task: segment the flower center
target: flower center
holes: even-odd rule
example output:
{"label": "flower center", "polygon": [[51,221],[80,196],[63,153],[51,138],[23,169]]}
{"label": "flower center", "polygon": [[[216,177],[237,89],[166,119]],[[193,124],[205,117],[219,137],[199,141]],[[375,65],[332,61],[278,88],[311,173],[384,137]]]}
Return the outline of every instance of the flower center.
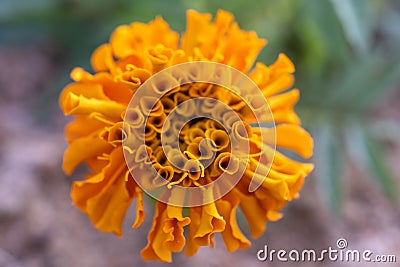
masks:
{"label": "flower center", "polygon": [[[234,121],[225,110],[219,107],[217,102],[223,103],[238,114],[246,108],[246,104],[231,91],[221,86],[208,83],[195,82],[183,85],[160,98],[149,113],[146,123],[145,132],[145,143],[147,147],[151,148],[154,156],[150,155],[153,166],[163,178],[169,182],[169,188],[175,185],[190,187],[202,186],[210,183],[217,179],[223,172],[233,171],[227,169],[229,160],[238,156],[231,154],[231,138],[235,133]],[[194,97],[207,97],[207,101],[200,106],[181,104]],[[161,147],[161,138],[178,140],[178,145],[174,147]],[[208,114],[208,117],[195,116],[198,108],[202,109],[202,114]],[[171,112],[175,112],[177,117],[171,120],[166,119]],[[187,117],[193,114],[193,119],[186,121],[180,117]],[[222,117],[222,122],[210,118]],[[245,104],[239,105],[240,100]],[[158,112],[153,112],[155,107]]]}

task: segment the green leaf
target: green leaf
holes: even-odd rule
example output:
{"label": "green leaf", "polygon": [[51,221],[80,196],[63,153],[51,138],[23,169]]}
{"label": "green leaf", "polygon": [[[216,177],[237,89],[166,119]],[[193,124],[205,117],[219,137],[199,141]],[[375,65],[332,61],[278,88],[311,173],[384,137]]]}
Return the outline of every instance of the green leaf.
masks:
{"label": "green leaf", "polygon": [[347,155],[348,154],[352,161],[363,169],[367,169],[369,165],[368,149],[366,145],[365,129],[363,128],[362,124],[357,122],[359,121],[354,118],[347,121],[346,126],[344,129],[344,139],[346,151]]}
{"label": "green leaf", "polygon": [[358,94],[357,99],[354,103],[353,108],[356,110],[361,110],[366,108],[370,106],[373,102],[375,100],[379,99],[379,97],[385,94],[389,90],[393,88],[392,86],[395,82],[400,80],[400,58],[396,64],[385,67],[383,74],[378,77],[372,81],[367,87],[365,87],[362,93]]}
{"label": "green leaf", "polygon": [[378,63],[382,57],[381,51],[376,51],[368,56],[357,60],[355,59],[346,64],[341,71],[340,79],[333,81],[334,85],[330,85],[334,88],[329,93],[327,98],[330,105],[333,106],[349,106],[351,107],[354,103],[354,97],[358,97],[365,92],[365,86],[373,82],[375,78],[375,74],[379,68]]}
{"label": "green leaf", "polygon": [[[375,181],[389,199],[394,200],[396,199],[396,185],[386,160],[385,154],[382,147],[373,135],[376,135],[376,126],[370,129],[363,126],[361,122],[355,122],[355,120],[348,121],[345,133],[345,145],[347,154],[351,157],[351,160],[364,170],[369,171],[371,177],[373,177]],[[385,129],[385,131],[390,132],[390,128],[389,131],[387,122],[385,125],[379,124],[381,127],[379,137],[382,135],[382,129]],[[391,130],[398,130],[395,124],[391,124]]]}
{"label": "green leaf", "polygon": [[[372,137],[380,142],[389,142],[394,144],[395,145],[400,146],[400,122],[395,118],[383,118],[372,122],[370,126],[370,133]],[[386,129],[383,132],[382,129]]]}
{"label": "green leaf", "polygon": [[322,197],[332,209],[334,212],[339,212],[341,205],[342,194],[341,185],[341,178],[343,161],[342,158],[342,145],[337,131],[336,133],[330,123],[325,123],[313,132],[315,144],[314,162],[316,167],[314,171],[316,175]]}
{"label": "green leaf", "polygon": [[369,159],[369,169],[372,173],[373,176],[376,180],[388,198],[394,201],[397,197],[396,190],[396,185],[393,178],[390,170],[386,160],[385,154],[382,148],[376,140],[372,138],[370,134],[366,134],[366,146],[368,150],[369,154],[368,153]]}
{"label": "green leaf", "polygon": [[355,52],[360,55],[365,55],[368,50],[368,40],[372,30],[370,26],[372,18],[368,14],[366,11],[368,3],[368,1],[360,1],[356,2],[351,0],[330,0],[342,25],[343,30],[347,40],[352,47]]}

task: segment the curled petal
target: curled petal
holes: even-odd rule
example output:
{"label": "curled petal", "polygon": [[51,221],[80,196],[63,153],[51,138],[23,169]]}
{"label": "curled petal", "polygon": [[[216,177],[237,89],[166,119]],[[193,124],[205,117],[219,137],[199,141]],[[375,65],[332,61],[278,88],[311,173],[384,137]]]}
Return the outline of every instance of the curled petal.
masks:
{"label": "curled petal", "polygon": [[228,147],[230,144],[230,138],[226,132],[222,130],[212,129],[210,129],[205,132],[205,136],[213,141],[215,145],[217,151],[225,151]]}
{"label": "curled petal", "polygon": [[238,158],[232,154],[228,152],[225,152],[218,155],[214,162],[214,168],[220,172],[221,173],[226,173],[232,175],[238,172],[238,171],[240,167],[240,163]]}
{"label": "curled petal", "polygon": [[103,88],[101,84],[91,83],[93,84],[85,83],[72,83],[65,87],[63,91],[62,91],[60,95],[59,102],[60,106],[64,109],[69,104],[68,101],[70,101],[70,96],[68,95],[72,94],[77,96],[82,95],[88,98],[93,98],[97,99],[106,100],[108,99],[106,95],[104,93]]}
{"label": "curled petal", "polygon": [[126,85],[127,87],[133,91],[136,91],[139,87],[141,85],[151,76],[151,74],[148,70],[141,68],[137,68],[130,64],[129,64],[125,67],[128,69],[124,72],[117,74],[114,79],[116,82],[120,82]]}
{"label": "curled petal", "polygon": [[110,144],[116,147],[116,146],[121,145],[123,141],[126,136],[126,134],[123,129],[123,123],[121,122],[117,122],[119,123],[116,123],[110,127],[105,127],[105,128],[100,134],[100,138],[101,138],[106,141]]}
{"label": "curled petal", "polygon": [[165,48],[162,44],[158,45],[154,48],[149,49],[148,52],[149,58],[152,64],[153,68],[153,73],[155,73],[167,67],[173,55],[173,51],[174,50]]}
{"label": "curled petal", "polygon": [[64,114],[67,115],[85,114],[88,115],[92,113],[100,113],[108,117],[113,118],[120,118],[122,113],[124,112],[126,107],[123,105],[113,101],[102,100],[91,98],[87,98],[82,95],[78,96],[70,92],[66,97],[63,107]]}

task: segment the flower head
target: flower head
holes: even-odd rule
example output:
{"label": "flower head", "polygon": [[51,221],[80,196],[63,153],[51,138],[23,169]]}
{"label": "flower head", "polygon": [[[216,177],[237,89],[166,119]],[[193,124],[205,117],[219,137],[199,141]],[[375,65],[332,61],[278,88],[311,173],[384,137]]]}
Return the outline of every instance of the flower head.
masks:
{"label": "flower head", "polygon": [[[159,183],[166,185],[157,197],[153,224],[148,235],[148,243],[140,253],[145,260],[172,261],[172,253],[184,250],[187,256],[195,255],[200,246],[213,246],[215,233],[220,232],[228,251],[250,247],[250,242],[239,229],[236,219],[236,212],[240,208],[248,222],[251,236],[257,238],[265,232],[266,222],[281,219],[280,209],[289,201],[297,197],[305,177],[313,170],[313,165],[295,161],[275,150],[275,146],[293,151],[306,158],[312,155],[313,140],[300,125],[300,120],[293,109],[299,98],[299,90],[288,90],[294,82],[294,64],[282,53],[270,67],[259,62],[251,69],[260,50],[267,42],[254,33],[241,30],[230,13],[220,10],[212,22],[210,14],[200,14],[191,10],[187,13],[187,30],[182,36],[172,31],[163,19],[157,18],[148,24],[134,23],[118,27],[111,36],[109,43],[101,45],[93,53],[91,60],[95,75],[76,67],[70,74],[74,82],[65,87],[60,96],[60,105],[65,115],[73,115],[75,119],[66,126],[65,133],[69,146],[64,155],[63,169],[69,175],[80,163],[86,163],[90,170],[83,181],[74,181],[71,194],[74,204],[85,213],[99,230],[122,235],[122,222],[129,205],[136,199],[136,217],[132,227],[139,228],[145,217],[143,194]],[[213,82],[192,80],[200,73],[177,71],[173,66],[186,66],[187,62],[209,67],[206,62],[221,63],[212,70],[208,69],[202,74],[218,76],[224,82],[237,83],[235,73],[241,73],[258,88],[258,95],[242,84],[234,88]],[[202,203],[187,205],[189,212],[184,216],[185,195],[176,188],[192,189],[202,193]],[[221,187],[207,187],[224,176]],[[217,68],[227,65],[229,69],[221,75]],[[270,123],[270,127],[259,127],[259,123]],[[257,120],[257,114],[264,116],[262,121]],[[171,79],[163,79],[166,72]],[[248,97],[240,97],[243,91]],[[186,78],[193,82],[183,83]]]}

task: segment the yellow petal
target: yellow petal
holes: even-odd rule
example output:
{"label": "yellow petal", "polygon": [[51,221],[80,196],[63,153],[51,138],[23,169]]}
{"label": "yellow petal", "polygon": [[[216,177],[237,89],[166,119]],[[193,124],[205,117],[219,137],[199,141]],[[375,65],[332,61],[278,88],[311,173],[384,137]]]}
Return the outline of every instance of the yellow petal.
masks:
{"label": "yellow petal", "polygon": [[270,97],[289,88],[293,85],[294,81],[294,77],[292,74],[294,71],[294,65],[286,55],[280,54],[277,59],[272,65],[268,67],[261,63],[257,63],[255,69],[248,75],[259,87],[262,91],[265,97]]}
{"label": "yellow petal", "polygon": [[102,171],[102,170],[108,163],[107,161],[103,159],[99,159],[98,157],[94,157],[90,158],[85,160],[85,161],[89,168],[92,172],[93,173],[98,173]]}
{"label": "yellow petal", "polygon": [[225,227],[225,222],[222,216],[218,212],[216,208],[215,203],[211,203],[202,207],[202,211],[201,220],[199,227],[194,237],[195,241],[200,245],[209,245],[213,243],[212,238],[214,233],[223,231]]}
{"label": "yellow petal", "polygon": [[265,87],[268,83],[270,80],[270,68],[264,64],[258,61],[252,71],[248,75],[253,81],[260,89]]}
{"label": "yellow petal", "polygon": [[70,75],[71,79],[75,81],[76,82],[93,81],[93,75],[86,71],[82,68],[78,67],[76,67],[71,71]]}
{"label": "yellow petal", "polygon": [[157,201],[155,209],[155,214],[153,219],[153,223],[148,235],[148,243],[146,247],[141,251],[141,255],[144,260],[156,260],[161,261],[172,262],[172,256],[170,252],[163,248],[163,244],[167,236],[162,230],[163,224],[166,218],[166,204]]}

